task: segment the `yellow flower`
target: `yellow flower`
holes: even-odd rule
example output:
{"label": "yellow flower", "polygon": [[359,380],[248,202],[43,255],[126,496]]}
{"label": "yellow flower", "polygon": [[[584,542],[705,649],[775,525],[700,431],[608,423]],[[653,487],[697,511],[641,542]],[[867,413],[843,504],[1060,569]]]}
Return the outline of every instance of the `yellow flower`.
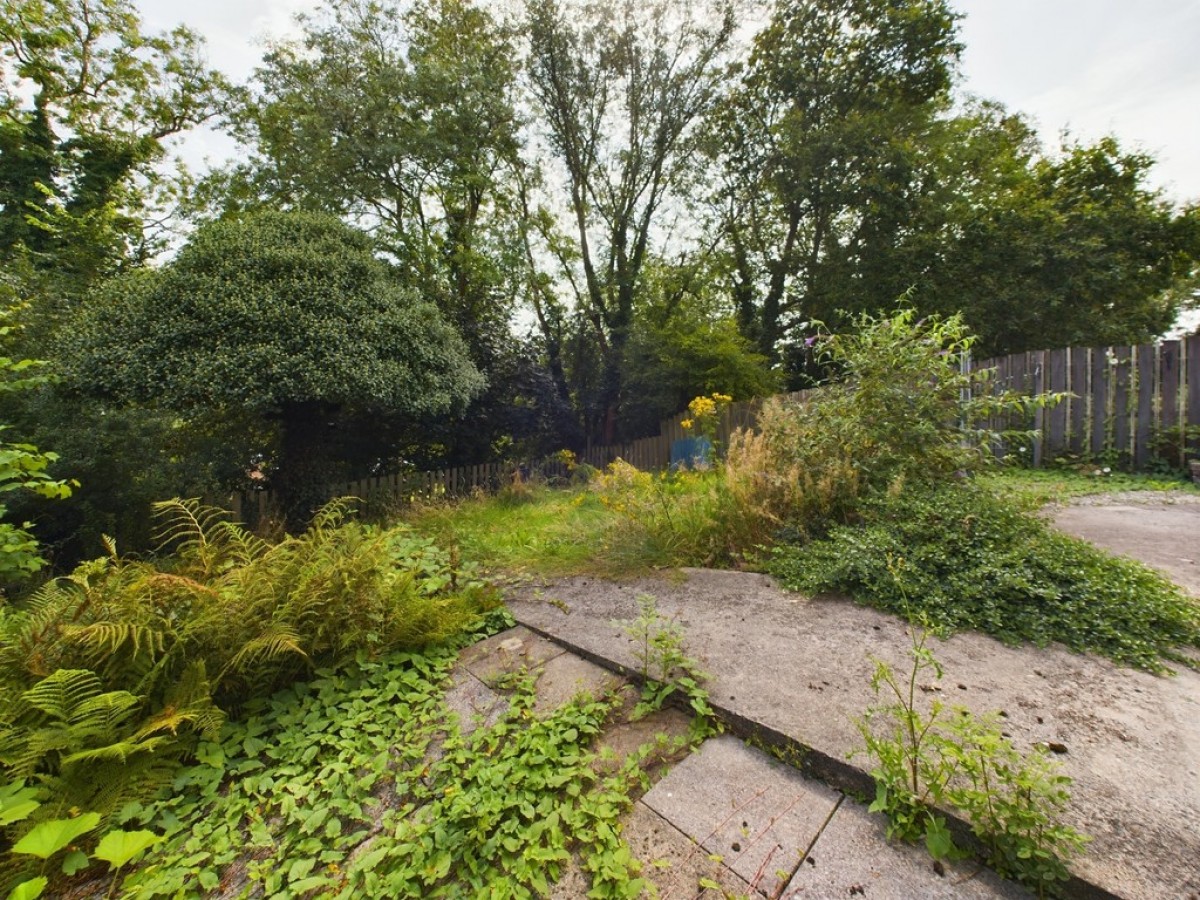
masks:
{"label": "yellow flower", "polygon": [[681,421],[681,425],[684,430],[691,430],[694,424],[692,419],[685,419]]}

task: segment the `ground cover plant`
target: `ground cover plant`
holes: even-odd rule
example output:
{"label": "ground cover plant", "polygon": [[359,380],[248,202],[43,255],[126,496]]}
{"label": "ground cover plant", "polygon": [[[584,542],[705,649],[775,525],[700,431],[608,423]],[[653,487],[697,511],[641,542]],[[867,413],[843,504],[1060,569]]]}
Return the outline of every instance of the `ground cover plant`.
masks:
{"label": "ground cover plant", "polygon": [[0,607],[0,766],[11,800],[0,821],[13,852],[0,861],[1,875],[12,884],[56,870],[69,846],[39,844],[47,856],[40,864],[15,850],[30,835],[74,819],[69,810],[95,817],[96,837],[125,804],[151,798],[205,742],[214,740],[227,716],[255,698],[342,659],[438,645],[458,636],[498,602],[490,589],[435,546],[403,527],[381,529],[346,520],[345,503],[327,506],[304,534],[268,544],[198,503],[174,501],[161,506],[164,544],[173,552],[154,561],[121,558],[116,551],[40,588],[25,605]]}
{"label": "ground cover plant", "polygon": [[[967,629],[980,630],[1007,642],[1061,643],[1078,652],[1100,653],[1122,664],[1163,672],[1166,661],[1192,662],[1183,649],[1200,647],[1200,606],[1167,579],[1137,562],[1108,554],[1086,542],[1058,532],[1044,520],[980,485],[951,483],[939,486],[913,486],[867,502],[860,525],[834,527],[824,539],[778,550],[769,568],[788,587],[802,591],[842,591],[858,600],[916,620],[940,634]],[[896,558],[906,563],[897,573],[892,570]]]}
{"label": "ground cover plant", "polygon": [[644,884],[615,824],[643,776],[635,758],[602,776],[589,745],[620,704],[614,696],[579,697],[542,719],[532,716],[532,679],[523,675],[511,678],[508,713],[496,724],[467,733],[442,702],[455,650],[444,648],[419,654],[402,653],[318,673],[316,678],[254,703],[244,721],[227,725],[219,740],[202,744],[199,764],[180,771],[170,796],[152,804],[133,804],[122,811],[122,820],[162,833],[165,839],[123,883],[123,897],[151,897],[209,893],[248,885],[280,898],[315,891],[321,896],[532,896],[544,894],[574,854],[591,880],[594,897],[637,896]]}

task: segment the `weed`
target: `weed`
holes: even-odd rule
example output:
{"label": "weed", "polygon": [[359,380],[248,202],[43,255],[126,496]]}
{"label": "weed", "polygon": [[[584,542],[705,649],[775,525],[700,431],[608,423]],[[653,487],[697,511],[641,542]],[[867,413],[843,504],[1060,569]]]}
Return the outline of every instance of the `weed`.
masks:
{"label": "weed", "polygon": [[637,598],[639,616],[629,622],[616,622],[634,642],[634,655],[639,665],[639,673],[643,683],[642,698],[632,714],[636,719],[662,707],[668,698],[680,691],[685,696],[695,716],[692,736],[700,736],[698,732],[711,733],[713,712],[701,683],[709,677],[700,668],[698,662],[686,654],[683,645],[684,637],[682,628],[675,619],[664,617],[658,610],[656,600],[652,595],[642,593]]}
{"label": "weed", "polygon": [[964,814],[982,845],[987,863],[1000,873],[1032,888],[1041,896],[1052,894],[1070,877],[1064,862],[1080,851],[1087,838],[1058,820],[1069,803],[1069,780],[1039,747],[1030,755],[1021,755],[1002,733],[996,714],[977,717],[964,707],[947,707],[935,699],[925,714],[917,706],[917,682],[928,673],[940,679],[943,669],[925,644],[927,633],[913,626],[910,673],[901,679],[887,663],[877,660],[872,685],[877,695],[884,692],[890,702],[870,709],[858,723],[868,751],[875,760],[876,798],[868,809],[888,815],[888,835],[908,840],[922,839],[935,860],[959,853],[939,807],[953,807]]}

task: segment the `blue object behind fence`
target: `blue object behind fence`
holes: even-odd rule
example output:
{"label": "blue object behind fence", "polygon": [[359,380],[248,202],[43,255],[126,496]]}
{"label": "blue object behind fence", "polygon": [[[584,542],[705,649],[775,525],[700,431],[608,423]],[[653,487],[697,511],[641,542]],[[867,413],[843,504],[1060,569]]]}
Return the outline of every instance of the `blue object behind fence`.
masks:
{"label": "blue object behind fence", "polygon": [[708,438],[701,436],[678,439],[672,443],[670,457],[670,468],[674,470],[685,468],[691,469],[697,467],[711,464],[713,457],[713,445]]}

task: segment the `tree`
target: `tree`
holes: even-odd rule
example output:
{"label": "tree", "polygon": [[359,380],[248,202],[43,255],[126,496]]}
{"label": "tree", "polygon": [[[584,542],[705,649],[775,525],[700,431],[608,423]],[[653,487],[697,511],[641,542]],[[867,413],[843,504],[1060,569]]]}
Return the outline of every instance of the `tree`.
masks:
{"label": "tree", "polygon": [[1196,208],[1178,210],[1145,183],[1154,160],[1147,154],[1125,151],[1111,136],[1091,145],[1065,146],[1058,158],[1037,157],[984,200],[978,191],[965,192],[977,202],[959,208],[952,234],[947,234],[935,265],[927,259],[922,276],[914,279],[923,307],[945,310],[961,309],[968,324],[979,334],[979,353],[999,354],[1046,348],[1147,342],[1164,333],[1176,319],[1182,297],[1169,289],[1190,275],[1200,254],[1200,215]]}
{"label": "tree", "polygon": [[346,217],[373,231],[413,285],[436,303],[467,340],[480,363],[494,332],[507,327],[511,305],[505,293],[506,268],[497,263],[502,236],[495,227],[503,212],[502,171],[515,159],[517,118],[512,99],[515,87],[514,50],[487,10],[460,0],[421,0],[404,11],[367,0],[332,0],[320,16],[300,17],[301,37],[273,46],[232,114],[233,130],[256,154],[234,173],[224,200],[234,206],[261,203],[321,210]]}
{"label": "tree", "polygon": [[[564,243],[562,234],[550,232],[547,248],[561,263],[586,330],[582,332],[601,364],[597,422],[589,423],[605,443],[614,441],[622,399],[625,353],[633,329],[639,281],[657,234],[662,232],[661,213],[694,169],[697,126],[714,101],[724,50],[729,46],[735,23],[731,5],[723,2],[696,4],[659,0],[651,4],[630,2],[562,4],[556,0],[527,0],[526,11],[530,50],[527,78],[550,154],[564,177],[571,244]],[[539,320],[549,341],[558,341],[553,306],[540,298]]]}
{"label": "tree", "polygon": [[[57,458],[56,454],[41,452],[34,445],[2,441],[0,445],[0,493],[8,497],[19,491],[50,499],[61,499],[70,495],[72,486],[78,483],[52,479],[47,469]],[[31,523],[25,522],[22,527],[4,520],[8,512],[8,505],[0,502],[0,585],[6,585],[30,577],[46,564],[30,531]],[[48,376],[38,373],[41,361],[0,356],[0,394],[26,391],[46,382]],[[6,309],[0,318],[5,324],[0,327],[0,338],[8,339],[14,328],[6,323],[12,313]],[[0,431],[7,430],[7,426],[0,426]]]}
{"label": "tree", "polygon": [[955,13],[941,0],[779,0],[768,25],[755,38],[752,54],[713,131],[712,151],[723,161],[724,187],[719,196],[728,253],[733,261],[733,289],[741,328],[773,360],[790,324],[817,319],[834,321],[837,289],[862,259],[891,244],[904,227],[911,209],[914,170],[913,145],[921,141],[936,113],[947,105],[954,67],[961,48],[956,38]]}
{"label": "tree", "polygon": [[34,269],[55,280],[55,293],[80,290],[128,260],[142,261],[155,251],[154,236],[145,228],[148,215],[170,199],[175,186],[161,169],[166,139],[213,116],[224,80],[203,65],[201,38],[184,27],[160,36],[145,36],[131,0],[9,0],[0,9],[0,53],[7,73],[0,85],[0,261],[9,264],[25,253]]}
{"label": "tree", "polygon": [[112,280],[85,306],[64,339],[65,368],[74,389],[152,404],[186,413],[228,410],[274,423],[279,430],[272,479],[290,526],[302,524],[334,470],[332,446],[339,420],[366,413],[401,417],[411,424],[460,412],[484,384],[461,340],[434,307],[401,286],[393,270],[373,256],[371,238],[324,214],[262,212],[237,220],[213,223],[200,229],[174,261],[159,270],[138,271]]}

